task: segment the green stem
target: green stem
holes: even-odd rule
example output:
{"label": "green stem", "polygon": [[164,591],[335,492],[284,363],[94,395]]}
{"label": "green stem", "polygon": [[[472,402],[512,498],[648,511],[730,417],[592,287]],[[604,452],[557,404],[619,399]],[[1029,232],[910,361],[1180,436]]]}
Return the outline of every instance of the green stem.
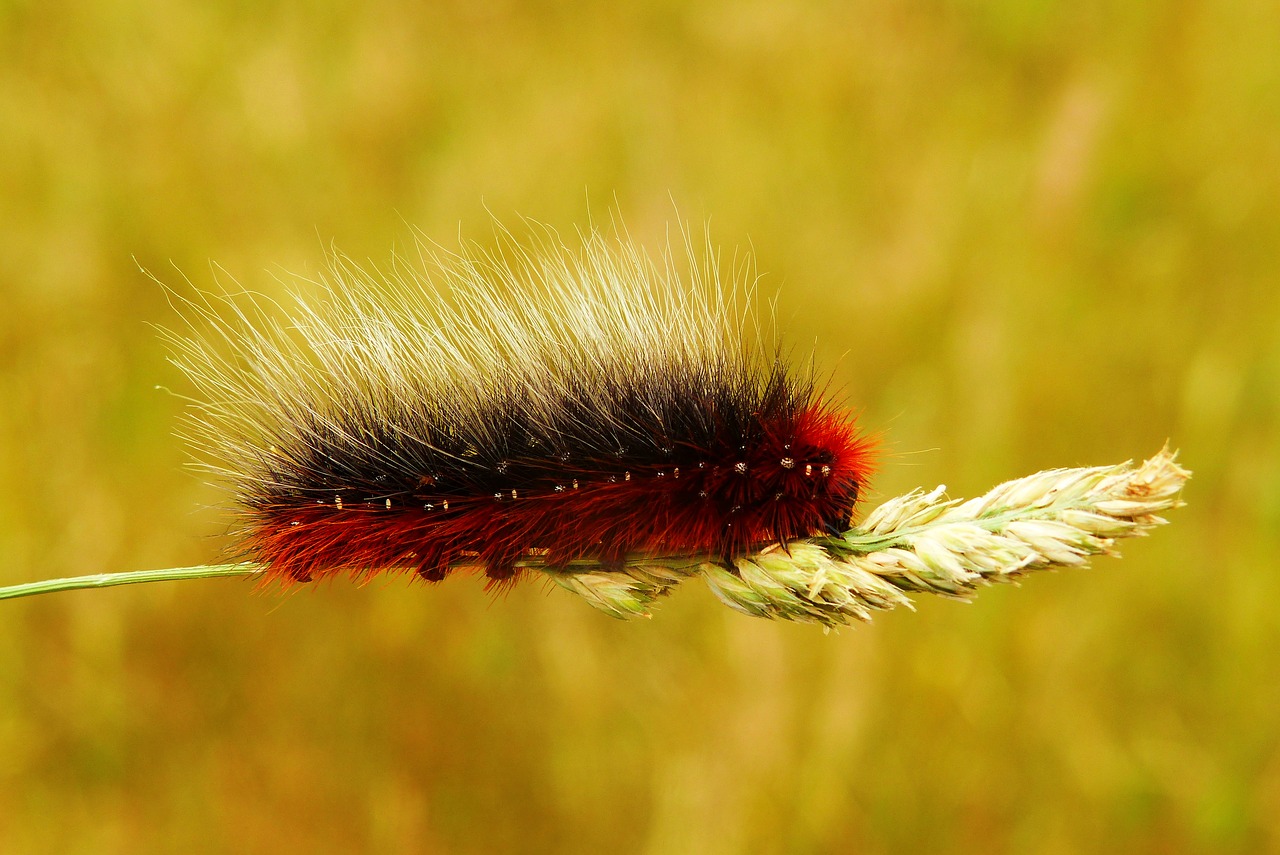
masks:
{"label": "green stem", "polygon": [[250,563],[209,565],[190,567],[99,574],[39,581],[4,587],[0,587],[0,600],[55,592],[155,582],[222,577],[246,577],[260,574],[264,569],[261,565]]}

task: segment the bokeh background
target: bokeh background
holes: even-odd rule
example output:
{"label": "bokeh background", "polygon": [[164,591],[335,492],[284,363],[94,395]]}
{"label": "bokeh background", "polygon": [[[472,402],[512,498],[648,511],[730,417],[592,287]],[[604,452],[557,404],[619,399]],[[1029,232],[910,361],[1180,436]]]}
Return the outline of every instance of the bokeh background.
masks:
{"label": "bokeh background", "polygon": [[1169,527],[1125,547],[1125,558],[983,592],[972,605],[934,600],[837,634],[740,617],[690,583],[645,622],[618,623],[565,593],[528,585],[494,601],[468,576],[437,586],[331,584],[280,598],[224,579],[59,595],[0,604],[0,850],[7,853],[272,852],[1280,852],[1280,448],[1280,7],[1250,0],[1164,0],[1128,4],[1023,2],[513,2],[399,3],[9,2],[0,4],[0,585],[65,575],[206,563],[225,547],[221,494],[187,470],[174,429],[188,391],[153,330],[175,318],[146,267],[179,290],[212,284],[214,262],[247,286],[271,291],[276,271],[315,272],[330,245],[381,262],[417,228],[444,243],[492,240],[491,217],[528,216],[567,232],[616,208],[639,240],[660,246],[676,210],[730,251],[753,247],[791,340],[809,348],[888,445],[877,496],[943,483],[961,497],[1042,467],[1110,463],[1152,454],[1170,437],[1196,475]]}

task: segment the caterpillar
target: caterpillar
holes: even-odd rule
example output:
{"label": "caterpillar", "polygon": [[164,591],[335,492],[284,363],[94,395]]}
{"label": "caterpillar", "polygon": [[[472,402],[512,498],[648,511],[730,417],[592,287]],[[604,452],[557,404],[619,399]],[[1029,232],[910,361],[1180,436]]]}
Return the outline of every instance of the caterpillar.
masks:
{"label": "caterpillar", "polygon": [[188,296],[179,307],[186,329],[167,332],[172,358],[198,390],[184,434],[205,466],[226,480],[234,502],[241,553],[282,583],[303,582],[348,572],[359,579],[394,570],[437,582],[459,565],[479,566],[494,586],[514,580],[520,560],[533,554],[554,568],[584,558],[617,568],[628,554],[689,555],[720,562],[776,542],[845,530],[874,465],[874,443],[820,385],[812,365],[797,368],[756,303],[748,260],[724,275],[711,245],[697,252],[684,231],[682,259],[669,248],[655,260],[620,229],[582,231],[572,246],[547,227],[518,238],[499,226],[494,249],[468,243],[452,253],[418,238],[415,257],[396,256],[384,271],[332,253],[319,276],[305,281],[288,309],[244,290]]}

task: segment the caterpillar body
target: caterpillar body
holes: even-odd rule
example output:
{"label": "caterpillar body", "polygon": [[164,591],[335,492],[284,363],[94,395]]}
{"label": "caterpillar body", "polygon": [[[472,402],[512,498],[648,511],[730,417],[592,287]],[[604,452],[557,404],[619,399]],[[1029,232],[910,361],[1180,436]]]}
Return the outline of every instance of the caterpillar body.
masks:
{"label": "caterpillar body", "polygon": [[789,539],[844,530],[872,468],[873,444],[821,390],[812,370],[794,368],[755,309],[740,265],[725,283],[713,252],[695,252],[686,236],[682,263],[669,251],[656,261],[622,233],[586,232],[572,248],[547,229],[520,240],[499,229],[498,249],[446,253],[419,243],[419,256],[379,272],[337,257],[287,312],[247,293],[203,295],[181,309],[192,329],[168,335],[175,359],[201,393],[187,423],[187,437],[207,464],[228,480],[237,509],[243,554],[280,581],[307,581],[344,572],[363,577],[394,569],[438,581],[459,564],[479,565],[495,584],[514,579],[517,561],[534,554],[553,567],[586,558],[614,567],[629,554],[688,555],[719,561]]}

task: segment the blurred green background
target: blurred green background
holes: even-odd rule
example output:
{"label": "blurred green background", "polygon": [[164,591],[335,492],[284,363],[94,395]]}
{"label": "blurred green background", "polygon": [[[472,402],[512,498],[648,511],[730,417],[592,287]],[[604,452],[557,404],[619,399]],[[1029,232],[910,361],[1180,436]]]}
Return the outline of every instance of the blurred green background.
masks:
{"label": "blurred green background", "polygon": [[985,591],[972,606],[934,600],[837,634],[740,617],[690,583],[646,622],[618,623],[563,592],[527,585],[493,601],[467,576],[436,586],[328,584],[280,598],[232,580],[58,595],[0,604],[0,850],[6,853],[267,852],[1280,852],[1280,548],[1280,294],[1280,10],[1272,2],[1177,0],[1129,4],[1021,2],[551,2],[365,3],[8,2],[0,9],[0,581],[204,563],[225,548],[219,492],[182,468],[187,454],[172,433],[187,390],[150,326],[175,319],[145,266],[179,289],[212,284],[211,260],[251,287],[276,289],[272,271],[315,272],[330,241],[354,257],[384,261],[415,225],[444,243],[491,237],[490,217],[530,216],[568,232],[616,204],[637,239],[658,246],[675,205],[727,251],[753,246],[791,340],[817,357],[890,447],[872,501],[923,484],[966,496],[1039,468],[1149,457],[1169,437],[1196,474],[1170,526],[1094,567]]}

